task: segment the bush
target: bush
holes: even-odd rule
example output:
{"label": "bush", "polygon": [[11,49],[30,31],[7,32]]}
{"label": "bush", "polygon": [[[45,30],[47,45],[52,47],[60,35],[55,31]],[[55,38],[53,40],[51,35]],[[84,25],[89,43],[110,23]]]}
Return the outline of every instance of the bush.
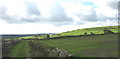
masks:
{"label": "bush", "polygon": [[46,36],[46,39],[49,39],[50,37],[50,35],[48,33]]}
{"label": "bush", "polygon": [[91,31],[91,35],[94,35],[93,31],[92,33]]}
{"label": "bush", "polygon": [[108,29],[104,29],[103,32],[104,30],[104,34],[114,34],[114,32],[112,32],[112,31]]}
{"label": "bush", "polygon": [[87,32],[85,32],[84,35],[87,35]]}

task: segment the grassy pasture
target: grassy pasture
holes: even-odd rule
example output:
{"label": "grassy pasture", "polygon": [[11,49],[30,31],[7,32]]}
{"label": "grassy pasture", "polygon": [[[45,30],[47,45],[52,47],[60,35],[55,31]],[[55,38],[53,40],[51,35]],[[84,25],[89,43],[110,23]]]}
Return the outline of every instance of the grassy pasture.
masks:
{"label": "grassy pasture", "polygon": [[[104,27],[99,27],[87,28],[74,30],[61,33],[59,33],[55,35],[50,36],[50,38],[64,36],[73,36],[80,35],[84,35],[85,32],[87,32],[87,34],[91,34],[89,33],[92,32],[96,34],[103,34],[104,33],[103,30],[105,28],[107,28],[115,33],[120,33],[120,30],[117,29],[120,29],[120,26],[102,26]],[[47,36],[46,35],[42,35],[38,37],[31,36],[18,38],[20,39],[22,38],[26,39],[28,38],[32,38],[35,39],[33,38],[45,39],[43,38]]]}
{"label": "grassy pasture", "polygon": [[95,27],[91,28],[79,29],[71,31],[64,32],[62,33],[58,33],[62,36],[66,36],[75,35],[84,35],[85,32],[87,32],[87,34],[91,34],[89,33],[92,32],[96,34],[103,34],[104,33],[103,30],[105,28],[107,28],[115,33],[120,33],[120,31],[118,31],[118,28],[120,27],[116,26],[105,26],[103,27]]}
{"label": "grassy pasture", "polygon": [[68,52],[78,57],[111,57],[118,56],[118,34],[110,34],[106,35],[94,36],[80,37],[66,38],[59,39],[49,40],[35,40],[36,42],[44,44],[46,47],[58,47],[58,48],[67,50]]}
{"label": "grassy pasture", "polygon": [[[71,54],[72,54],[77,57],[117,57],[118,55],[118,34],[107,34],[107,35],[91,36],[75,37],[70,37],[58,39],[48,40],[34,40],[34,42],[39,43],[45,46],[46,47],[56,47],[61,49],[65,49],[67,51]],[[79,29],[71,31],[61,33],[57,33],[60,35],[55,35],[49,37],[53,38],[51,37],[67,36],[82,35],[86,32],[89,34],[91,33],[89,32],[92,32],[96,34],[102,34],[103,32],[103,28],[110,28],[108,29],[116,33],[120,33],[120,31],[117,29],[120,28],[120,25],[119,27],[117,26],[106,26],[104,27],[97,27],[91,28]],[[11,50],[10,56],[15,57],[28,57],[32,55],[28,53],[31,49],[32,48],[28,45],[28,41],[24,41],[26,40],[23,41],[15,46],[16,47],[12,47]],[[29,38],[36,39],[34,38],[44,39],[45,35],[41,35],[43,36],[37,37],[32,36],[24,37],[19,38],[19,39],[24,38]]]}

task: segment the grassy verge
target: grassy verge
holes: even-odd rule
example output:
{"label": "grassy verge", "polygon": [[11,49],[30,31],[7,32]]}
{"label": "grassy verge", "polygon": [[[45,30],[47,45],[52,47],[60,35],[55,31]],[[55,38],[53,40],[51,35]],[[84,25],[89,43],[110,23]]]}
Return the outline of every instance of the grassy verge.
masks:
{"label": "grassy verge", "polygon": [[13,57],[30,57],[31,56],[29,52],[31,48],[29,46],[27,41],[22,41],[22,42],[18,44],[10,49],[10,56]]}

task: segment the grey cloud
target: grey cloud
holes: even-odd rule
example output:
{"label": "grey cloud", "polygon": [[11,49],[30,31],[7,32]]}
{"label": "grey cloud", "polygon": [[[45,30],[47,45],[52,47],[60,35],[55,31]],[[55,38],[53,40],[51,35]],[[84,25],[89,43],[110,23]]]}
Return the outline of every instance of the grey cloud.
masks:
{"label": "grey cloud", "polygon": [[36,17],[37,18],[22,18],[16,15],[12,16],[8,15],[5,15],[0,18],[10,24],[18,24],[29,23],[33,23],[41,21],[40,20],[40,19]]}
{"label": "grey cloud", "polygon": [[21,22],[18,16],[14,16],[4,15],[0,18],[10,24],[17,23],[21,23]]}
{"label": "grey cloud", "polygon": [[24,22],[30,23],[33,22],[37,22],[37,20],[36,19],[26,18],[21,18],[21,21]]}
{"label": "grey cloud", "polygon": [[118,14],[118,20],[120,20],[120,11]]}
{"label": "grey cloud", "polygon": [[92,13],[88,15],[79,14],[77,15],[82,21],[86,21],[93,22],[97,21],[97,16],[95,11],[94,10],[90,12]]}
{"label": "grey cloud", "polygon": [[30,3],[31,2],[26,2],[26,5],[25,5],[28,13],[34,15],[40,15],[40,12],[36,4],[32,2]]}
{"label": "grey cloud", "polygon": [[77,22],[76,25],[84,25],[86,23],[81,21],[79,22]]}
{"label": "grey cloud", "polygon": [[11,23],[9,24],[16,23],[21,23],[19,16],[16,15],[12,16],[6,14],[8,13],[5,13],[9,10],[4,6],[0,5],[0,16],[1,20],[3,20],[7,23]]}
{"label": "grey cloud", "polygon": [[118,20],[116,15],[116,17],[109,17],[102,15],[98,15],[97,19],[99,20],[97,21],[101,21],[104,22],[108,20],[110,21],[115,20],[117,21]]}
{"label": "grey cloud", "polygon": [[98,14],[97,18],[100,20],[97,21],[103,21],[101,22],[107,21],[105,20],[109,18],[105,16],[100,14],[99,16]]}
{"label": "grey cloud", "polygon": [[[51,8],[49,14],[50,12],[51,16],[47,18],[42,16],[41,16],[40,12],[37,8],[37,6],[33,3],[26,3],[26,7],[29,14],[28,14],[28,16],[23,16],[25,17],[21,17],[18,15],[13,15],[15,16],[7,15],[5,10],[4,14],[5,15],[0,17],[1,18],[3,18],[1,19],[7,22],[7,23],[14,24],[12,23],[16,24],[21,23],[19,24],[28,23],[48,23],[58,26],[71,24],[73,21],[73,19],[68,17],[66,13],[65,14],[65,9],[61,6],[58,4],[53,5]],[[27,17],[30,16],[32,16],[33,15],[37,15],[33,18],[31,17]]]}
{"label": "grey cloud", "polygon": [[69,22],[65,23],[52,23],[56,26],[68,25],[72,23]]}
{"label": "grey cloud", "polygon": [[[13,15],[13,16],[7,14],[6,11],[7,13],[7,8],[4,6],[0,6],[0,18],[10,24],[17,23],[15,24],[21,23],[19,24],[26,23],[31,23],[34,22],[32,23],[37,22],[39,21],[39,18],[38,17],[34,18],[27,17],[23,18],[17,15]],[[35,3],[31,3],[27,2],[25,5],[28,13],[28,15],[38,15],[36,16],[40,15],[40,13],[39,9],[38,9],[36,4]],[[8,8],[8,10],[9,10],[9,9]]]}
{"label": "grey cloud", "polygon": [[118,9],[120,9],[120,0],[118,3]]}
{"label": "grey cloud", "polygon": [[[8,23],[10,23],[10,24],[15,22],[18,23],[19,23],[18,17],[16,16],[11,16],[6,14],[7,10],[8,9],[4,6],[0,5],[0,18]],[[17,19],[17,20],[16,21],[16,19]]]}
{"label": "grey cloud", "polygon": [[[96,12],[94,11],[94,8],[93,11],[91,12],[91,14],[88,15],[79,14],[77,15],[81,19],[81,21],[87,21],[87,22],[97,22],[97,21],[100,21],[100,22],[106,22],[108,19],[109,21],[116,20],[116,21],[120,19],[120,17],[117,18],[117,15],[113,17],[108,17],[101,14],[96,14]],[[79,22],[75,24],[82,24],[82,23],[80,23]],[[83,24],[85,24],[83,23]]]}
{"label": "grey cloud", "polygon": [[118,3],[118,20],[120,20],[120,0]]}
{"label": "grey cloud", "polygon": [[58,26],[70,24],[73,22],[73,19],[68,17],[66,13],[65,14],[65,9],[61,6],[58,4],[56,4],[52,6],[49,12],[50,13],[50,17],[46,18],[47,17],[43,17],[40,15],[34,18],[22,18],[20,19],[24,22],[31,22],[36,23],[34,22],[41,23],[47,23],[52,24]]}
{"label": "grey cloud", "polygon": [[110,7],[113,9],[116,9],[117,11],[118,7],[118,2],[109,2],[108,5]]}
{"label": "grey cloud", "polygon": [[6,14],[7,10],[8,9],[4,6],[0,5],[0,17],[1,17]]}
{"label": "grey cloud", "polygon": [[21,18],[21,21],[27,23],[38,23],[43,21],[44,20],[46,19],[40,16],[37,16],[33,18],[26,17],[28,18]]}
{"label": "grey cloud", "polygon": [[51,7],[51,9],[50,14],[51,12],[51,16],[49,21],[52,22],[57,23],[61,23],[59,24],[63,23],[67,23],[66,24],[73,22],[73,19],[67,16],[66,12],[65,14],[65,9],[61,6],[58,4],[57,4]]}

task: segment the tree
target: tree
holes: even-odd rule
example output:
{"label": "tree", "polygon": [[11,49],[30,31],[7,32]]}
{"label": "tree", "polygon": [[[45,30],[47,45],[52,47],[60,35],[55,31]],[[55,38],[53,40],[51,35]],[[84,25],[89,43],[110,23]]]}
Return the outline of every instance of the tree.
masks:
{"label": "tree", "polygon": [[49,39],[50,37],[49,33],[48,35],[47,33],[46,38]]}
{"label": "tree", "polygon": [[112,32],[112,31],[108,29],[104,29],[103,32],[104,30],[104,34],[114,34],[114,32]]}
{"label": "tree", "polygon": [[37,40],[40,38],[35,38]]}
{"label": "tree", "polygon": [[87,35],[87,32],[85,32],[84,35]]}
{"label": "tree", "polygon": [[94,35],[93,31],[92,33],[91,31],[91,35]]}

